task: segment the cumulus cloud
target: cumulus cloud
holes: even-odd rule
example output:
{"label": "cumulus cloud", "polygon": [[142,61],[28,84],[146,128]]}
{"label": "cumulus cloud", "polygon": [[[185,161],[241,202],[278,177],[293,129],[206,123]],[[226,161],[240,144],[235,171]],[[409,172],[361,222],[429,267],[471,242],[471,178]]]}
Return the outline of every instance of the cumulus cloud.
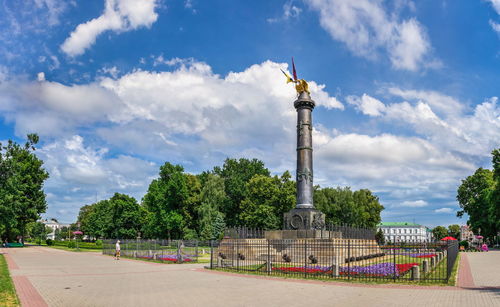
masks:
{"label": "cumulus cloud", "polygon": [[350,104],[355,106],[357,110],[361,111],[363,114],[373,116],[380,116],[385,109],[385,105],[381,101],[366,94],[363,94],[362,97],[352,96],[348,96],[346,100]]}
{"label": "cumulus cloud", "polygon": [[121,32],[128,31],[142,27],[150,27],[158,19],[158,14],[154,11],[158,4],[156,0],[105,0],[105,9],[102,15],[85,23],[80,24],[76,28],[64,42],[61,46],[61,50],[70,56],[75,56],[83,54],[88,48],[94,44],[97,37],[104,32],[110,30],[116,32]]}
{"label": "cumulus cloud", "polygon": [[[360,0],[356,1],[342,0],[305,0],[311,8],[319,12],[321,26],[336,40],[343,42],[356,55],[371,59],[375,59],[380,51],[386,51],[394,68],[414,71],[428,64],[427,57],[431,50],[431,46],[424,27],[414,18],[401,20],[397,12],[388,12],[381,1]],[[437,63],[433,61],[433,66]]]}
{"label": "cumulus cloud", "polygon": [[428,205],[428,202],[427,202],[423,200],[418,200],[414,201],[405,201],[401,203],[401,206],[406,207],[424,207]]}
{"label": "cumulus cloud", "polygon": [[455,211],[451,208],[450,208],[444,207],[446,208],[442,208],[434,210],[435,213],[452,213]]}

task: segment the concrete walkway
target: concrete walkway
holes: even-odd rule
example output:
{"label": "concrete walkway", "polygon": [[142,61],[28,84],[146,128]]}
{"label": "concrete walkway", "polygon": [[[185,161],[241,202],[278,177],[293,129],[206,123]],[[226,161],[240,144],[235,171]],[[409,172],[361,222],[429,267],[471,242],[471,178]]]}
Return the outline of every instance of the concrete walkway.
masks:
{"label": "concrete walkway", "polygon": [[[6,256],[19,295],[24,307],[33,306],[202,306],[333,306],[477,306],[500,306],[500,288],[495,288],[424,287],[394,286],[370,286],[331,282],[305,281],[260,277],[208,271],[197,264],[160,264],[129,260],[116,261],[111,257],[93,253],[76,253],[41,247],[30,247],[19,249],[0,249]],[[477,285],[499,286],[500,274],[496,273],[479,280]],[[483,270],[481,258],[483,254],[478,254],[479,259],[476,263],[476,255],[469,254],[471,270]],[[500,270],[500,253],[493,253],[486,255],[490,261],[497,264],[495,270]]]}

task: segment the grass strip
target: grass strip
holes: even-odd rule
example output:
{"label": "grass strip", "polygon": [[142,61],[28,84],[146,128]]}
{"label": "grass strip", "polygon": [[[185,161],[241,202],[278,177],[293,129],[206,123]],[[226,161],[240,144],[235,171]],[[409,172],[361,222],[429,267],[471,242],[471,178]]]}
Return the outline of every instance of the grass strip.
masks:
{"label": "grass strip", "polygon": [[0,253],[0,305],[7,307],[20,306],[18,298],[11,278],[9,272],[7,264],[4,256]]}

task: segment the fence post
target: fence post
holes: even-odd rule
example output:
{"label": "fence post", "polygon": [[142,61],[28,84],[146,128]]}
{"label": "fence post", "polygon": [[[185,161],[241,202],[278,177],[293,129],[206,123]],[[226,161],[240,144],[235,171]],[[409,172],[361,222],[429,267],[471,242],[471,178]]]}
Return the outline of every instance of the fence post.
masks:
{"label": "fence post", "polygon": [[305,237],[304,242],[304,277],[307,278],[307,240]]}
{"label": "fence post", "polygon": [[210,269],[213,269],[213,240],[210,240]]}
{"label": "fence post", "polygon": [[396,257],[396,252],[395,248],[392,249],[393,255],[393,269],[394,273],[393,280],[396,281],[397,274]]}
{"label": "fence post", "polygon": [[269,276],[271,274],[272,270],[271,258],[270,251],[270,242],[271,241],[267,240],[267,257],[266,266],[266,270]]}
{"label": "fence post", "polygon": [[348,266],[348,280],[350,280],[350,270],[351,254],[351,241],[352,240],[348,239],[348,260],[347,258]]}

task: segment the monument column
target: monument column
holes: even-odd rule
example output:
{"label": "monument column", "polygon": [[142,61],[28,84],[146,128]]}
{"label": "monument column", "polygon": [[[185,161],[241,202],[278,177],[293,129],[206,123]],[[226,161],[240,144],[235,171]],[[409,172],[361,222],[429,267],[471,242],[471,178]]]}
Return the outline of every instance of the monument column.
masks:
{"label": "monument column", "polygon": [[297,154],[296,185],[297,189],[296,202],[296,207],[290,211],[284,214],[284,230],[306,230],[323,229],[325,225],[325,215],[314,208],[313,199],[313,159],[312,136],[312,111],[315,107],[315,103],[311,98],[307,90],[303,90],[298,93],[298,99],[293,103],[297,111],[297,146],[296,150]]}
{"label": "monument column", "polygon": [[298,99],[293,103],[297,111],[297,157],[296,180],[297,191],[296,204],[296,208],[305,209],[313,209],[313,163],[312,132],[312,111],[315,106],[315,102],[310,97],[308,93],[304,91],[299,95]]}

